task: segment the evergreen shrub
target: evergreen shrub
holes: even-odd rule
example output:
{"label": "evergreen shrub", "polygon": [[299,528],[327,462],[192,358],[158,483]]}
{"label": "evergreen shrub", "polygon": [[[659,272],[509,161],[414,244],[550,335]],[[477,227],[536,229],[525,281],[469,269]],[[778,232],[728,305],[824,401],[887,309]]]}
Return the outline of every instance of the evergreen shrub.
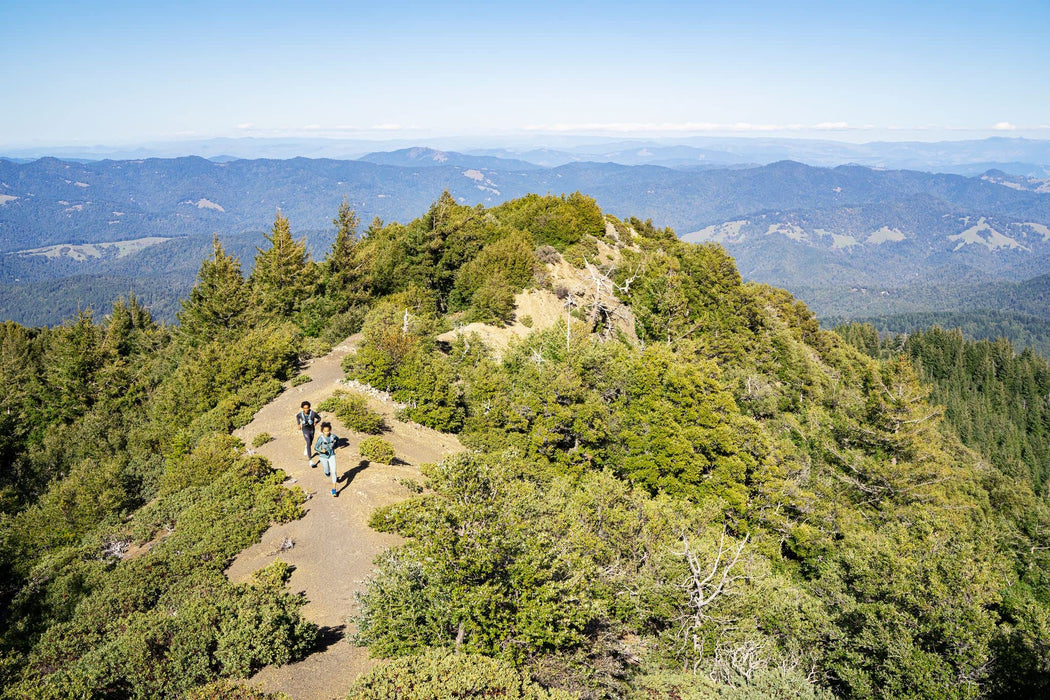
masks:
{"label": "evergreen shrub", "polygon": [[273,436],[267,432],[261,432],[255,436],[252,440],[251,444],[253,448],[257,448],[273,440]]}
{"label": "evergreen shrub", "polygon": [[377,462],[387,464],[391,464],[395,457],[395,452],[393,447],[389,442],[378,437],[371,437],[364,440],[359,444],[359,452],[360,456],[372,462]]}
{"label": "evergreen shrub", "polygon": [[375,435],[383,432],[386,428],[383,416],[369,408],[367,404],[367,399],[364,395],[354,392],[338,391],[319,405],[319,410],[333,413],[351,430]]}
{"label": "evergreen shrub", "polygon": [[397,659],[375,669],[358,681],[347,696],[348,700],[386,700],[393,697],[402,700],[431,700],[438,698],[453,700],[466,700],[488,698],[500,698],[504,700],[572,700],[577,696],[558,690],[549,690],[532,681],[525,673],[508,662],[474,654],[455,654],[442,650],[431,650],[421,655]]}

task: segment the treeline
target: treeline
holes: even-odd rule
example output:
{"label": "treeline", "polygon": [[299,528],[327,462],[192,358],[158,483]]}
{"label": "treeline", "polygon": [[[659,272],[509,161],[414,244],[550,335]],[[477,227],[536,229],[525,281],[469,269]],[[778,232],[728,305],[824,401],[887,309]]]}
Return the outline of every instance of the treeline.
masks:
{"label": "treeline", "polygon": [[788,286],[818,312],[826,328],[853,321],[872,324],[889,332],[907,332],[935,325],[964,328],[968,334],[979,339],[1009,338],[1022,347],[1046,347],[1050,305],[1050,275],[1041,274],[1041,258],[1035,257],[1026,268],[1014,268],[1015,276],[1040,275],[1018,282],[988,282],[971,270],[959,269],[946,272],[941,281],[899,287],[887,286],[883,283],[866,285],[862,289],[854,282],[839,286],[810,287],[808,282]]}
{"label": "treeline", "polygon": [[930,389],[930,401],[945,408],[945,417],[964,443],[986,456],[1002,472],[1030,484],[1036,493],[1045,494],[1050,471],[1050,362],[1028,349],[1018,352],[1008,339],[972,341],[961,329],[948,330],[938,326],[901,335],[885,335],[869,324],[849,324],[835,329],[844,339],[873,356],[887,358],[902,355],[910,359]]}
{"label": "treeline", "polygon": [[159,321],[172,322],[180,308],[179,300],[187,295],[194,281],[160,273],[152,277],[132,277],[101,275],[80,275],[22,283],[0,284],[0,317],[31,327],[54,326],[74,317],[83,310],[109,308],[114,300],[135,296],[141,306],[148,309],[150,316]]}
{"label": "treeline", "polygon": [[882,334],[909,334],[923,331],[936,326],[943,328],[959,329],[967,339],[993,341],[1003,337],[1020,349],[1030,348],[1044,358],[1050,358],[1050,318],[1005,311],[984,309],[971,311],[937,312],[919,312],[848,320],[840,318],[823,319],[822,323],[829,328],[850,323],[869,324]]}

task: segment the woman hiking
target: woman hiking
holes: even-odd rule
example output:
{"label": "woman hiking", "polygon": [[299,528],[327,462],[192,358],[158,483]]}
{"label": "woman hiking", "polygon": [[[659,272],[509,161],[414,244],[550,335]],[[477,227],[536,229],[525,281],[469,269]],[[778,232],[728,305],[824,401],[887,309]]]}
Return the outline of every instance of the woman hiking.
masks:
{"label": "woman hiking", "polygon": [[336,485],[338,481],[338,477],[336,467],[335,449],[339,439],[338,437],[332,434],[332,425],[328,422],[323,422],[320,427],[321,431],[321,435],[317,438],[314,448],[318,452],[325,476],[331,476],[332,481],[331,496],[337,496]]}
{"label": "woman hiking", "polygon": [[320,416],[311,409],[311,405],[309,401],[303,401],[301,405],[301,411],[296,414],[297,427],[301,429],[305,440],[306,446],[304,452],[312,468],[313,467],[311,450],[315,433],[315,424],[321,421]]}

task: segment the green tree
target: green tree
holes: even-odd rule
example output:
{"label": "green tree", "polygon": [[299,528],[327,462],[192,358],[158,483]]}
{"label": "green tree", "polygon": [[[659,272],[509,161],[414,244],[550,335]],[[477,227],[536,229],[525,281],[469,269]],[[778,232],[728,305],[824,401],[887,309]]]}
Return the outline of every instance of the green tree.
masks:
{"label": "green tree", "polygon": [[250,299],[250,289],[242,274],[238,259],[227,254],[216,236],[213,240],[213,255],[203,261],[197,277],[197,281],[188,298],[184,300],[178,318],[182,335],[194,343],[206,342],[217,336],[228,334],[244,326]]}
{"label": "green tree", "polygon": [[288,315],[303,308],[306,302],[310,298],[315,277],[315,270],[307,255],[305,240],[296,241],[292,238],[289,221],[278,211],[272,229],[265,237],[270,246],[266,251],[259,247],[251,275],[251,280],[255,297],[260,308],[280,316]]}
{"label": "green tree", "polygon": [[122,297],[115,302],[112,311],[106,321],[106,332],[104,344],[108,352],[120,357],[126,357],[141,349],[139,346],[142,334],[157,330],[157,325],[148,309],[142,305],[133,293],[126,299]]}
{"label": "green tree", "polygon": [[326,259],[324,270],[327,291],[342,290],[349,286],[354,279],[356,246],[359,239],[358,230],[360,222],[356,212],[350,208],[349,203],[345,200],[340,204],[337,216],[332,220],[337,229],[336,239]]}
{"label": "green tree", "polygon": [[98,373],[106,359],[102,328],[94,323],[91,309],[79,313],[75,319],[60,326],[49,336],[47,369],[45,379],[50,388],[55,392],[55,406],[62,421],[69,421],[93,405],[99,396]]}

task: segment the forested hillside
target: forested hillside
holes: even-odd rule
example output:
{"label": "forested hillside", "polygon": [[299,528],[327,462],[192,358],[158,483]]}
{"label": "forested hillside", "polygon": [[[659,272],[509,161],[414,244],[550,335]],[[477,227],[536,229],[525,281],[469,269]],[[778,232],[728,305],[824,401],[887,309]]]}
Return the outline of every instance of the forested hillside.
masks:
{"label": "forested hillside", "polygon": [[[933,312],[921,312],[862,318],[851,321],[837,317],[822,318],[822,326],[834,327],[848,323],[857,323],[871,325],[880,333],[905,335],[924,331],[935,326],[947,329],[959,329],[966,338],[973,340],[996,340],[1002,338],[1008,340],[1019,350],[1030,349],[1045,358],[1050,358],[1050,321],[1044,317],[1003,310],[978,309],[967,311]],[[1010,303],[1004,300],[1004,307]]]}
{"label": "forested hillside", "polygon": [[[349,690],[350,697],[440,696],[456,685],[509,698],[1037,697],[1050,690],[1050,511],[1040,493],[1048,475],[1007,446],[997,451],[939,407],[920,377],[945,363],[888,354],[865,333],[867,352],[819,326],[809,309],[782,290],[743,282],[733,260],[716,244],[687,244],[649,222],[607,216],[589,196],[528,196],[490,208],[459,205],[448,193],[408,224],[374,222],[361,234],[349,206],[338,210],[336,240],[323,261],[314,263],[279,215],[248,275],[216,240],[174,327],[156,323],[134,298],[121,302],[104,318],[85,313],[52,330],[5,324],[2,341],[4,498],[0,535],[3,589],[2,679],[7,697],[175,697],[218,678],[243,679],[261,665],[287,662],[313,652],[317,632],[299,612],[303,601],[283,587],[288,570],[276,563],[247,585],[231,585],[221,572],[269,524],[298,516],[302,495],[281,487],[281,474],[228,436],[294,374],[300,360],[359,330],[363,345],[345,364],[348,376],[394,394],[404,418],[457,435],[470,452],[425,468],[422,493],[372,513],[372,526],[406,538],[381,558],[361,600],[357,640],[386,662]],[[970,385],[977,406],[993,381]],[[525,297],[551,313],[522,312]],[[1046,406],[1046,392],[1025,399]]]}
{"label": "forested hillside", "polygon": [[[118,294],[134,291],[162,321],[174,321],[173,310],[193,279],[195,265],[215,233],[248,264],[277,207],[310,242],[317,257],[332,243],[327,221],[343,198],[366,220],[407,221],[426,212],[435,194],[446,188],[459,204],[494,206],[532,192],[585,191],[614,216],[648,218],[676,228],[687,240],[720,242],[736,257],[743,278],[789,288],[824,316],[863,316],[960,308],[970,289],[985,282],[1010,282],[1045,275],[1050,269],[1050,197],[1045,182],[991,173],[978,177],[848,166],[820,168],[786,160],[762,166],[705,169],[616,164],[596,152],[586,161],[545,168],[517,160],[416,149],[371,154],[358,161],[315,159],[209,161],[198,157],[113,161],[75,162],[45,158],[26,164],[0,160],[0,315],[29,325],[58,323],[80,306],[109,307]],[[30,306],[27,298],[55,298],[54,305]],[[47,286],[52,279],[72,277],[71,285]]]}
{"label": "forested hillside", "polygon": [[965,444],[984,454],[998,469],[1015,478],[1032,484],[1035,491],[1045,496],[1050,467],[1050,362],[1029,350],[1018,352],[1008,339],[976,340],[967,338],[961,329],[947,330],[931,323],[924,329],[900,335],[880,335],[876,327],[869,324],[851,324],[838,327],[836,331],[849,342],[873,356],[887,358],[902,356],[909,358],[931,390],[931,401],[945,408],[945,417]]}

